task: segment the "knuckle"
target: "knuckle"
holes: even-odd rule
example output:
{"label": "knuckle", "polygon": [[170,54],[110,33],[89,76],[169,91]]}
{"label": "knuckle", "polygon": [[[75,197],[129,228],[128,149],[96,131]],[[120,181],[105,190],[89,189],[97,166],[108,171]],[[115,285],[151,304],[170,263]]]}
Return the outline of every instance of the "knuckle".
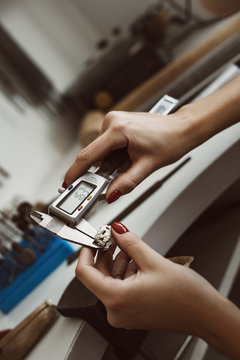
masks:
{"label": "knuckle", "polygon": [[137,182],[132,179],[128,177],[125,177],[124,182],[123,189],[125,193],[127,193],[131,191],[137,186]]}
{"label": "knuckle", "polygon": [[122,130],[125,126],[125,120],[124,122],[122,115],[121,117],[121,112],[117,111],[110,111],[105,117],[104,121],[104,125],[107,127],[112,127],[110,128],[114,131],[118,131]]}
{"label": "knuckle", "polygon": [[111,111],[107,113],[104,118],[104,124],[109,125],[113,122],[111,121],[113,121],[117,120],[115,119],[118,118],[118,112],[116,111]]}
{"label": "knuckle", "polygon": [[115,314],[114,314],[111,312],[107,312],[107,320],[110,325],[115,328],[122,328],[123,326],[123,324],[119,316]]}

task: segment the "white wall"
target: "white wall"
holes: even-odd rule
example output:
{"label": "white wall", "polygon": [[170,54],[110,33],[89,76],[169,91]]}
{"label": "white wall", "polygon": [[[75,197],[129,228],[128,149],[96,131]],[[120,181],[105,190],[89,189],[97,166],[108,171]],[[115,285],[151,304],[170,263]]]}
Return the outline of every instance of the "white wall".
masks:
{"label": "white wall", "polygon": [[[63,91],[75,78],[87,58],[98,53],[95,47],[96,42],[103,37],[109,37],[113,25],[119,25],[126,28],[131,21],[150,4],[155,1],[149,0],[104,0],[100,1],[86,0],[11,0],[7,1],[0,1],[0,20],[4,26],[17,41],[42,69],[53,82],[59,91]],[[0,166],[4,167],[10,174],[10,179],[4,181],[4,186],[0,187],[0,209],[6,205],[18,195],[22,198],[31,201],[40,200],[49,201],[56,193],[57,189],[61,184],[65,172],[75,157],[80,148],[77,139],[77,134],[69,123],[67,119],[49,118],[40,111],[25,105],[25,111],[21,114],[0,92]]]}
{"label": "white wall", "polygon": [[64,123],[57,118],[49,118],[42,112],[26,106],[24,113],[18,111],[4,98],[0,96],[0,166],[7,170],[11,177],[5,180],[3,184],[0,188],[0,208],[4,207],[18,195],[22,201],[24,199],[31,201],[48,201],[57,194],[57,188],[61,186],[65,172],[75,157],[80,148],[72,131],[68,131],[68,122]]}
{"label": "white wall", "polygon": [[100,1],[88,0],[11,0],[8,2],[0,3],[0,20],[4,26],[44,71],[60,91],[64,90],[75,78],[77,74],[81,71],[83,64],[89,57],[98,55],[100,53],[96,49],[95,44],[104,37],[108,38],[110,42],[116,41],[111,35],[111,30],[115,25],[119,25],[126,30],[131,22],[150,5],[157,2],[154,0],[104,0]]}

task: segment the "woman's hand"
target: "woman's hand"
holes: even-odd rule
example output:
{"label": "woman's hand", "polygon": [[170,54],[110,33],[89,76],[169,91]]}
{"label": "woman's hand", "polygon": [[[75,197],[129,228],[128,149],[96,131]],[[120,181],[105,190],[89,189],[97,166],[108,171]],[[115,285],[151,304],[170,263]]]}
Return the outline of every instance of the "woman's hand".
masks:
{"label": "woman's hand", "polygon": [[154,114],[144,113],[110,112],[105,117],[101,133],[99,137],[79,153],[75,161],[68,171],[65,176],[65,183],[68,185],[88,169],[92,165],[97,162],[102,160],[112,151],[119,148],[127,148],[128,157],[123,165],[120,169],[121,175],[112,182],[107,192],[107,198],[108,202],[112,202],[113,198],[110,194],[126,194],[132,190],[143,180],[150,174],[162,166],[169,164],[179,159],[187,151],[187,146],[182,140],[180,133],[181,128],[175,121],[175,115],[163,116]]}
{"label": "woman's hand", "polygon": [[125,162],[120,170],[123,173],[110,184],[106,196],[108,203],[116,200],[120,196],[129,192],[135,188],[139,183],[158,168],[176,161],[189,151],[205,141],[220,131],[234,124],[239,121],[240,107],[239,95],[240,87],[240,75],[230,82],[211,95],[195,103],[184,106],[173,114],[165,116],[156,114],[142,113],[132,113],[117,111],[110,112],[105,117],[102,129],[99,137],[79,153],[75,161],[66,173],[64,183],[65,187],[72,183],[78,177],[88,170],[90,166],[99,161],[102,161],[111,151],[121,148],[126,148],[128,153],[128,158]]}
{"label": "woman's hand", "polygon": [[204,279],[194,271],[181,265],[176,264],[161,256],[135,235],[129,231],[123,224],[117,222],[112,225],[112,232],[117,244],[121,249],[114,261],[112,255],[116,246],[112,246],[111,251],[99,252],[95,263],[94,260],[95,250],[83,247],[76,269],[76,275],[103,303],[106,307],[108,321],[112,326],[130,329],[150,329],[154,328],[198,335],[232,359],[240,359],[240,345],[239,341],[240,325],[240,312],[231,302],[224,298]]}
{"label": "woman's hand", "polygon": [[204,320],[211,313],[214,302],[219,295],[212,286],[195,272],[181,265],[173,263],[156,252],[134,234],[128,231],[122,224],[117,222],[112,225],[112,232],[117,244],[121,249],[115,260],[112,260],[112,251],[100,251],[94,265],[94,251],[88,248],[82,249],[76,271],[77,277],[105,304],[107,311],[108,320],[113,327],[133,328],[142,328],[146,329],[155,328],[190,333],[197,333],[204,328]]}

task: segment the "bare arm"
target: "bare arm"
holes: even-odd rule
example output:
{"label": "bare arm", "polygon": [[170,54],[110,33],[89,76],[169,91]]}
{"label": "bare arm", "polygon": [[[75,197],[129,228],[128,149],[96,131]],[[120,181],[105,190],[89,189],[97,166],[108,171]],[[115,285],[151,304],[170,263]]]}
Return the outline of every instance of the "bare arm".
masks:
{"label": "bare arm", "polygon": [[[183,106],[180,110],[172,116],[176,127],[178,127],[181,133],[180,135],[184,141],[188,140],[186,150],[190,150],[212,137],[212,136],[236,123],[240,121],[240,74],[236,78],[212,94],[194,103]],[[176,114],[176,118],[173,116]]]}
{"label": "bare arm", "polygon": [[114,201],[121,195],[129,192],[150,174],[162,166],[172,163],[180,158],[186,153],[205,141],[222,130],[240,121],[240,75],[226,85],[211,95],[195,103],[184,106],[173,114],[166,116],[155,114],[114,111],[107,114],[104,120],[101,135],[94,141],[80,152],[74,162],[65,175],[65,182],[67,186],[88,169],[95,162],[101,160],[111,151],[118,148],[127,148],[129,158],[124,165],[121,175],[114,180],[108,188],[107,197],[108,202]]}

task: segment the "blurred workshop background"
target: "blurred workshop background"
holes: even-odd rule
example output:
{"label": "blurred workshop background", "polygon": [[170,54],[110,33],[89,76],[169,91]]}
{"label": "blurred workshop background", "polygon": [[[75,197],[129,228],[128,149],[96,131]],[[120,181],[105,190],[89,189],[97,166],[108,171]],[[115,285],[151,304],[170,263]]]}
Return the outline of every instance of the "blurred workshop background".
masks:
{"label": "blurred workshop background", "polygon": [[[217,77],[225,66],[231,64],[227,71],[224,82],[240,73],[240,18],[238,13],[219,16],[204,8],[196,0],[67,0],[0,0],[0,259],[0,331],[15,326],[44,300],[50,296],[56,302],[74,275],[74,267],[61,267],[36,289],[34,295],[26,296],[42,281],[74,252],[75,248],[33,226],[28,215],[33,206],[46,211],[46,206],[57,194],[57,190],[61,185],[66,171],[80,150],[97,137],[105,113],[112,109],[148,111],[151,107],[172,83],[179,87],[175,81],[190,70],[203,60],[207,66],[203,78],[208,78],[208,83],[201,84],[199,91]],[[178,252],[197,250],[200,259],[196,261],[196,270],[217,283],[218,289],[227,284],[226,296],[230,291],[239,263],[239,241],[237,235],[239,208],[226,216],[226,227],[220,228],[216,216],[224,218],[225,214],[216,213],[214,206],[203,220],[211,220],[208,227],[202,226],[202,218],[198,219],[197,226],[172,248],[171,256]],[[61,320],[57,328],[29,359],[64,359],[72,340],[78,331],[79,323]],[[135,359],[156,358],[149,349],[156,345],[162,349],[166,346],[166,359],[182,359],[181,354],[189,343],[193,349],[195,340],[181,337],[171,338],[171,350],[165,337],[158,334],[146,342],[145,355]],[[98,351],[98,355],[83,355],[82,359],[101,359],[107,347],[107,342],[86,326],[85,332],[78,345],[87,344],[85,351]],[[191,175],[203,168],[202,173],[211,166],[216,160],[213,146],[213,154],[200,156],[196,151],[196,158],[200,165],[192,163]],[[239,182],[234,184],[237,177],[237,169],[233,176],[229,175],[226,186],[234,185],[227,197],[232,205],[237,203],[236,188],[240,199]],[[221,268],[214,268],[216,249],[207,239],[222,234],[218,245]],[[159,200],[161,211],[165,212],[164,205],[168,200],[179,185],[171,192],[171,183],[168,195]],[[226,141],[223,137],[222,146],[234,147],[235,135],[230,134]],[[151,229],[154,236],[167,221],[163,216],[156,228]],[[107,349],[104,359],[115,360],[112,350]],[[228,237],[227,227],[232,229],[227,251],[223,244]],[[230,273],[225,271],[229,260],[235,251]],[[191,248],[191,237],[199,238],[195,250]],[[226,156],[218,143],[216,147],[220,158]],[[198,343],[199,351],[205,354],[207,348]],[[191,203],[192,209],[187,208],[186,212],[193,213],[197,204]],[[205,359],[204,355],[195,358],[187,355],[183,359]],[[95,349],[86,341],[95,338]],[[59,349],[51,348],[54,341],[59,341]],[[138,212],[132,217],[134,225],[135,218],[142,220]],[[217,204],[221,204],[227,199],[223,195]],[[151,183],[147,183],[146,188],[140,188],[139,192],[147,190]],[[162,169],[161,178],[167,174],[167,170]],[[215,359],[216,354],[210,354],[207,359]],[[218,184],[217,175],[210,175]],[[32,347],[32,343],[26,346],[26,352]],[[52,306],[46,303],[41,310]],[[136,195],[129,196],[129,204]],[[48,347],[48,358],[43,352]],[[69,354],[68,360],[77,359]],[[57,336],[64,333],[60,342]],[[210,254],[206,265],[206,253]],[[224,273],[230,274],[226,281]],[[144,227],[141,236],[148,230]],[[123,209],[126,204],[119,202]],[[235,287],[234,297],[239,288]],[[230,162],[224,158],[228,167]],[[207,200],[206,207],[212,202]],[[238,167],[233,164],[231,170]]]}

